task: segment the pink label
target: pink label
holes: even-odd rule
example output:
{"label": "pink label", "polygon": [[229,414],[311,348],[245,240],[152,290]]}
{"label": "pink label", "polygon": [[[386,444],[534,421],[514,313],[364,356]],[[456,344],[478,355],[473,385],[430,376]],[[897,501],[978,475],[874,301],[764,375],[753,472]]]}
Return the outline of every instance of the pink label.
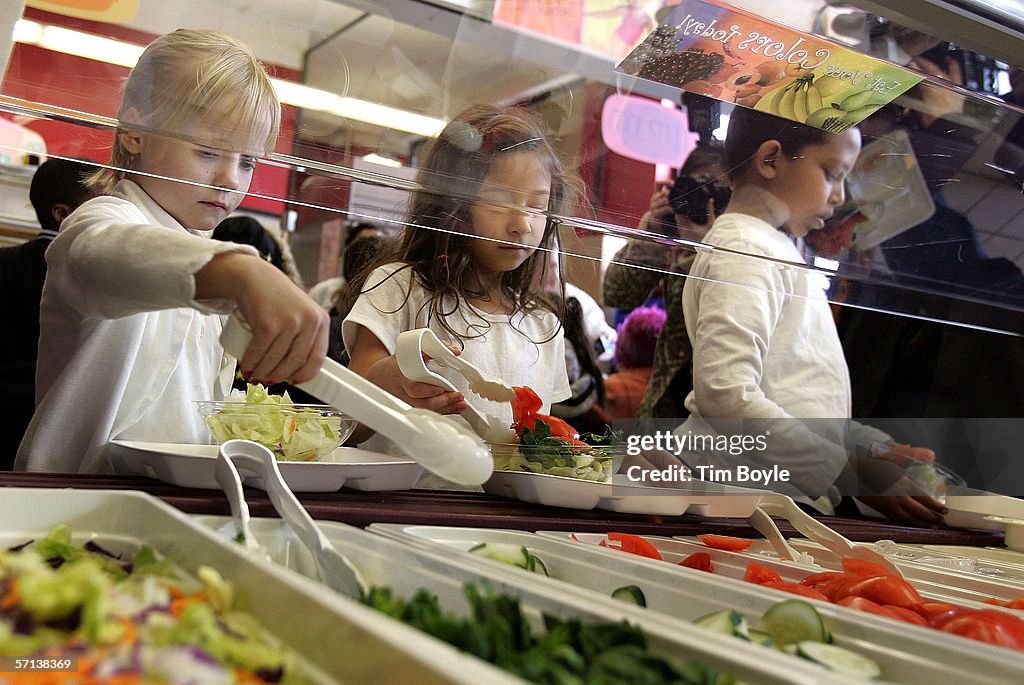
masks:
{"label": "pink label", "polygon": [[614,152],[629,158],[653,164],[663,164],[676,168],[680,167],[699,140],[699,135],[689,131],[687,115],[682,111],[665,107],[651,100],[624,94],[613,94],[605,100],[602,115],[602,135],[605,145]]}

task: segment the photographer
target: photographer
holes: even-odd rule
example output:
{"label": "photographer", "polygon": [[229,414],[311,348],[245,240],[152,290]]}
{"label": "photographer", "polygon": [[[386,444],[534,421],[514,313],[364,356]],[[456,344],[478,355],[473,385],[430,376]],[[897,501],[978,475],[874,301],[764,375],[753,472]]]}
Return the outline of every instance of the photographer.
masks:
{"label": "photographer", "polygon": [[[691,369],[691,348],[683,318],[682,293],[686,275],[694,258],[694,251],[681,247],[670,248],[643,240],[632,240],[615,255],[604,276],[603,297],[605,305],[630,309],[643,305],[655,289],[661,289],[665,299],[666,321],[657,343],[651,379],[637,413],[636,418],[685,418],[688,414],[682,403],[692,386]],[[698,147],[689,155],[672,186],[661,186],[652,194],[649,210],[642,217],[638,229],[699,241],[728,201],[728,188],[724,185],[725,171],[721,154],[716,148]]]}

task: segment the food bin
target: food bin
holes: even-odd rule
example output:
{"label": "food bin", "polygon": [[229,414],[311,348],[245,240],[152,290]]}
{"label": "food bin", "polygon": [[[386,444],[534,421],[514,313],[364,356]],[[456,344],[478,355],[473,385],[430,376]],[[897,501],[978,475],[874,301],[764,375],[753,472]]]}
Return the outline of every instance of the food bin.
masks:
{"label": "food bin", "polygon": [[[372,531],[435,550],[455,559],[485,568],[508,566],[466,551],[481,543],[522,545],[543,561],[551,578],[507,567],[533,582],[543,582],[563,588],[563,592],[583,590],[588,602],[607,599],[616,588],[636,584],[644,593],[650,613],[668,625],[688,624],[696,618],[729,608],[751,617],[759,616],[776,603],[794,596],[733,579],[730,573],[710,574],[629,554],[564,540],[566,533],[536,534],[510,530],[391,524],[371,524]],[[937,682],[999,683],[1020,682],[1024,676],[1024,664],[1014,660],[1005,649],[886,619],[834,605],[816,602],[814,606],[831,626],[835,644],[874,659],[881,666],[884,680],[931,685]],[[654,544],[673,541],[650,537]],[[705,549],[718,558],[718,550]]]}
{"label": "food bin", "polygon": [[301,656],[315,683],[507,683],[520,682],[496,669],[437,642],[354,601],[324,591],[322,587],[277,565],[247,556],[238,545],[230,543],[177,510],[144,493],[124,491],[4,488],[0,500],[0,542],[8,547],[44,537],[51,528],[62,523],[71,527],[76,544],[92,540],[110,550],[131,551],[146,543],[193,576],[200,564],[216,569],[246,599],[244,607],[262,626]]}
{"label": "food bin", "polygon": [[[643,630],[650,646],[658,652],[682,659],[693,659],[732,673],[742,682],[763,684],[786,683],[831,683],[863,682],[827,670],[812,663],[706,631],[696,626],[681,622],[669,623],[638,607],[539,578],[535,578],[501,566],[485,567],[453,557],[445,549],[435,553],[417,545],[338,523],[318,522],[321,531],[349,559],[370,586],[389,586],[397,596],[407,598],[423,587],[437,595],[442,607],[465,615],[470,611],[462,590],[466,583],[486,583],[497,592],[518,596],[526,616],[539,624],[542,612],[589,621],[627,621]],[[274,559],[299,573],[315,575],[314,561],[281,520],[256,518],[251,520],[253,533]],[[201,516],[198,520],[215,529],[225,528],[228,518]]]}

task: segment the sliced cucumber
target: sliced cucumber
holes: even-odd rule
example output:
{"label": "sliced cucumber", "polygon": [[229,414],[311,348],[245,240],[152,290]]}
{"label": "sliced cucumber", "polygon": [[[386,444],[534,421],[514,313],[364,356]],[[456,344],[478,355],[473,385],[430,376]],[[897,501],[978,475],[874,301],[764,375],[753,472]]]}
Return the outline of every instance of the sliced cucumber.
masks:
{"label": "sliced cucumber", "polygon": [[777,645],[783,646],[806,641],[827,642],[831,640],[829,631],[822,617],[810,603],[799,599],[781,601],[773,606],[762,616],[761,626],[771,637]]}
{"label": "sliced cucumber", "polygon": [[526,547],[505,543],[481,543],[469,549],[470,553],[547,576],[549,575],[546,565],[537,556],[532,554]]}
{"label": "sliced cucumber", "polygon": [[770,647],[775,647],[775,642],[771,635],[766,631],[754,629],[749,629],[748,634],[750,640],[759,644]]}
{"label": "sliced cucumber", "polygon": [[812,641],[802,641],[797,644],[797,655],[819,664],[835,672],[863,678],[877,678],[881,676],[881,669],[878,663],[867,657],[835,645]]}
{"label": "sliced cucumber", "polygon": [[749,627],[745,617],[734,610],[723,610],[695,619],[695,624],[718,633],[739,637],[750,640]]}
{"label": "sliced cucumber", "polygon": [[611,594],[613,598],[628,602],[643,607],[647,606],[644,594],[639,586],[633,585],[627,585],[615,589]]}

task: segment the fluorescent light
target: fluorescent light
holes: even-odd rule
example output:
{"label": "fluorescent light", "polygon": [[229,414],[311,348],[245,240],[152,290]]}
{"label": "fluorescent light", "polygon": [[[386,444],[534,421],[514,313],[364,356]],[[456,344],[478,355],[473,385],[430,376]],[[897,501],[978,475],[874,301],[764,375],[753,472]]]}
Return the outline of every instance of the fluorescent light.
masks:
{"label": "fluorescent light", "polygon": [[[306,109],[325,112],[345,118],[427,137],[437,135],[446,124],[444,120],[350,97],[343,97],[328,91],[289,81],[270,79],[282,103]],[[127,67],[134,67],[145,48],[140,46],[61,27],[20,19],[15,23],[14,42],[35,45],[54,51]]]}
{"label": "fluorescent light", "polygon": [[401,161],[373,153],[369,153],[369,154],[362,156],[362,160],[373,164],[395,168],[401,168],[403,165]]}

